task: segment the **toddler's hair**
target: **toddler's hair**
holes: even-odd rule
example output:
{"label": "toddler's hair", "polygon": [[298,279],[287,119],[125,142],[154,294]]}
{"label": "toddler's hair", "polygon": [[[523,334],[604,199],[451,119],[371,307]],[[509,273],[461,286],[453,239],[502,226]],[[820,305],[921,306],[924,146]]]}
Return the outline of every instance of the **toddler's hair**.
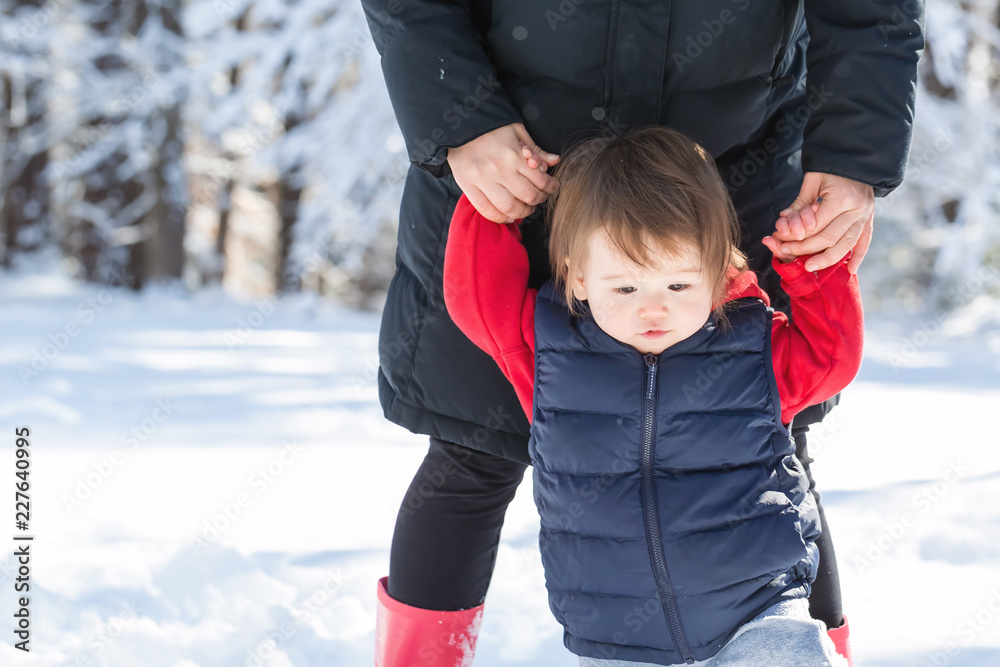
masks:
{"label": "toddler's hair", "polygon": [[[742,272],[747,269],[746,257],[738,248],[740,231],[736,212],[714,161],[702,147],[683,134],[666,127],[654,126],[635,130],[622,136],[589,138],[565,151],[553,174],[559,179],[559,189],[549,197],[545,218],[549,233],[549,257],[553,276],[564,292],[572,314],[580,313],[569,279],[587,259],[587,245],[592,233],[603,228],[619,251],[641,266],[648,266],[655,251],[675,254],[679,243],[687,242],[700,250],[702,266],[712,286],[713,303],[719,302],[725,293],[727,269],[731,266]],[[725,323],[724,307],[716,308],[716,316]]]}

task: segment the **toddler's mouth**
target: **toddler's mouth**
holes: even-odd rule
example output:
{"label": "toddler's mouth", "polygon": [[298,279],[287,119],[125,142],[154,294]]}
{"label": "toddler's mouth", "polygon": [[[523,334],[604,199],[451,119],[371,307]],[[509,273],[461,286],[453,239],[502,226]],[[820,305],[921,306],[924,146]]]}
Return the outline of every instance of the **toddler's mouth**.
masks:
{"label": "toddler's mouth", "polygon": [[669,332],[669,330],[654,329],[641,333],[642,336],[648,339],[655,339],[663,336]]}

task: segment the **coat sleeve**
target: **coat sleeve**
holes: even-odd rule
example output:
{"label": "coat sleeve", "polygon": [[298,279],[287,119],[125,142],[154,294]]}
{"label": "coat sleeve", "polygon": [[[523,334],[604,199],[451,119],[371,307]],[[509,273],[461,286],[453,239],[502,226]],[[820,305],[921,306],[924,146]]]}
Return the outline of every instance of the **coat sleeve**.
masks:
{"label": "coat sleeve", "polygon": [[529,265],[527,251],[521,243],[520,221],[510,224],[497,224],[482,216],[463,194],[457,203],[449,229],[444,262],[444,299],[449,315],[461,331],[480,348],[492,356],[513,386],[530,424],[532,413],[534,370],[534,314],[537,291],[528,287]]}
{"label": "coat sleeve", "polygon": [[410,162],[439,178],[451,173],[446,158],[446,148],[460,146],[494,129],[523,120],[499,82],[479,33],[489,18],[482,15],[486,5],[467,0],[361,0],[369,27],[379,55],[390,100],[408,152]]}
{"label": "coat sleeve", "polygon": [[805,408],[830,398],[846,387],[855,377],[860,367],[863,348],[863,312],[857,277],[848,273],[847,264],[852,252],[838,263],[817,272],[808,272],[804,266],[805,256],[783,265],[777,258],[772,258],[772,265],[781,277],[781,286],[791,297],[791,320],[779,310],[774,313],[772,327],[772,345],[773,363],[782,409],[782,422],[788,424],[796,414]]}
{"label": "coat sleeve", "polygon": [[911,142],[917,82],[917,62],[924,47],[924,3],[919,1],[901,3],[894,0],[805,0],[804,9],[809,38],[806,54],[808,72],[806,102],[810,115],[804,130],[802,157],[803,170],[844,176],[873,186],[875,197],[884,197],[901,184]]}

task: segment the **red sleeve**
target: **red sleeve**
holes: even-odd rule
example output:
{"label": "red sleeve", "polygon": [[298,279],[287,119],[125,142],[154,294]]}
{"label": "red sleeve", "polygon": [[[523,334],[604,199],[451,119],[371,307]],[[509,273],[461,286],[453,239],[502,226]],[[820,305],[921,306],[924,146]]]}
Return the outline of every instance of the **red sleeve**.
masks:
{"label": "red sleeve", "polygon": [[511,383],[530,422],[532,413],[534,370],[534,313],[537,290],[528,288],[529,266],[527,253],[521,242],[520,221],[509,224],[499,224],[481,216],[463,193],[457,204],[449,227],[444,266],[444,299],[449,314],[461,331],[480,348],[492,356]]}
{"label": "red sleeve", "polygon": [[817,272],[809,272],[804,268],[805,255],[785,264],[772,257],[772,265],[781,277],[781,286],[791,297],[792,322],[783,312],[775,311],[772,328],[773,363],[782,409],[781,421],[787,425],[800,410],[830,398],[846,387],[855,377],[860,367],[863,348],[863,313],[857,278],[848,271],[847,264],[852,252],[839,262]]}

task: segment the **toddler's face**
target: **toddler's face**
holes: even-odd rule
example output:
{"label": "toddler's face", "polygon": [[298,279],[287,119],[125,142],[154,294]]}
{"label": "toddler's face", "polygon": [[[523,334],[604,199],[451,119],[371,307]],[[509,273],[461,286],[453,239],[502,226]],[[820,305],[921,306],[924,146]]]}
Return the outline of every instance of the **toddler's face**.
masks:
{"label": "toddler's face", "polygon": [[706,274],[702,271],[697,248],[682,245],[677,256],[661,254],[655,266],[640,267],[617,250],[604,230],[594,233],[589,240],[589,256],[577,274],[570,277],[576,299],[587,301],[598,326],[610,336],[644,353],[658,354],[695,333],[705,324],[712,310],[712,297]]}

